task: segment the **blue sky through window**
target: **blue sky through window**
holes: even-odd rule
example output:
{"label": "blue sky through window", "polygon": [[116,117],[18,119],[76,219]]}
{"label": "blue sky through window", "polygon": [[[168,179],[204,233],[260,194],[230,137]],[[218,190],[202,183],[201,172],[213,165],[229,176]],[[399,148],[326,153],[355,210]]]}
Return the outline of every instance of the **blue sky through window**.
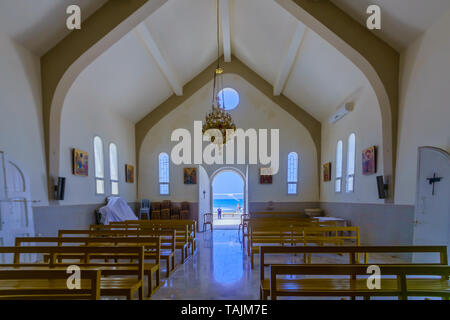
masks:
{"label": "blue sky through window", "polygon": [[231,110],[235,108],[236,108],[239,103],[239,95],[237,91],[231,88],[225,88],[219,92],[218,95],[219,101],[221,105],[223,105],[223,101],[225,101],[225,110]]}

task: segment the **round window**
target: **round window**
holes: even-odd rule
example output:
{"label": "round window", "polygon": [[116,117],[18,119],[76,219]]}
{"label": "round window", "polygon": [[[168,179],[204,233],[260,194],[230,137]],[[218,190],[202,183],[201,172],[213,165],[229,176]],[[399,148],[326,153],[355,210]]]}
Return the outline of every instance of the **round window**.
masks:
{"label": "round window", "polygon": [[218,98],[221,105],[222,107],[223,105],[225,110],[231,110],[236,108],[239,103],[239,95],[237,91],[231,88],[225,88],[218,93]]}

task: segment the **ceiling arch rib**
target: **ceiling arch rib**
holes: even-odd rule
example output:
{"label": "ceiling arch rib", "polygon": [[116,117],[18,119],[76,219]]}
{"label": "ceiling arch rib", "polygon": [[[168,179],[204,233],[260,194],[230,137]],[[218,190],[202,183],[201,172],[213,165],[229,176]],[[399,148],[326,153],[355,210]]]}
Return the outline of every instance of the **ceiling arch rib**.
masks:
{"label": "ceiling arch rib", "polygon": [[231,62],[231,38],[230,15],[229,0],[220,0],[220,12],[222,31],[222,36],[224,55],[224,61],[228,63],[229,62]]}
{"label": "ceiling arch rib", "polygon": [[183,88],[181,84],[178,79],[178,77],[169,61],[164,57],[161,51],[151,35],[151,34],[144,21],[136,27],[135,31],[137,35],[141,42],[153,57],[157,63],[161,71],[165,77],[169,84],[175,94],[179,96],[183,95]]}
{"label": "ceiling arch rib", "polygon": [[308,28],[305,27],[302,23],[298,22],[297,27],[294,34],[285,58],[281,67],[278,74],[276,81],[274,85],[274,95],[277,96],[281,94],[285,86],[294,65],[297,57],[300,51],[305,38],[308,32]]}

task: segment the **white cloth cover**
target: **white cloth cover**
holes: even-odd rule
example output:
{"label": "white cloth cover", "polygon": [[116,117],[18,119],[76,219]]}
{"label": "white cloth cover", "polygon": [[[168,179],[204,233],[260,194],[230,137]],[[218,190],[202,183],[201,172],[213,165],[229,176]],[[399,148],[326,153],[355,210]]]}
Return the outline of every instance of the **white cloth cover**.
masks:
{"label": "white cloth cover", "polygon": [[110,197],[108,201],[107,205],[99,209],[101,216],[101,223],[107,225],[111,222],[131,220],[137,220],[137,217],[124,199],[120,197]]}

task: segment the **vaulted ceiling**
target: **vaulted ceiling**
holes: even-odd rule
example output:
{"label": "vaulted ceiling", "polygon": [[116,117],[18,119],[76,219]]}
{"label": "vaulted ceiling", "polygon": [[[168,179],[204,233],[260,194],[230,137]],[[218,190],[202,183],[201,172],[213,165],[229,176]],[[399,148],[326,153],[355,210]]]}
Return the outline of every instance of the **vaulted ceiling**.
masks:
{"label": "vaulted ceiling", "polygon": [[[183,86],[201,72],[217,58],[216,29],[216,2],[209,0],[170,0],[162,7],[90,65],[78,78],[80,94],[91,92],[90,96],[99,99],[99,103],[106,103],[110,109],[135,122],[141,119],[173,94],[181,95]],[[226,48],[231,48],[230,52],[274,87],[274,95],[283,94],[320,121],[325,119],[356,90],[367,83],[361,72],[336,49],[292,16],[273,0],[249,0],[241,1],[229,0],[227,5],[221,7],[221,22],[220,39],[222,54]]]}
{"label": "vaulted ceiling", "polygon": [[[93,104],[102,104],[136,123],[173,94],[182,95],[182,87],[216,59],[216,3],[212,0],[169,0],[137,28],[125,36],[84,70],[77,80],[77,90],[92,97]],[[273,0],[221,0],[221,54],[225,53],[225,59],[231,53],[274,86],[274,95],[283,94],[319,120],[323,121],[356,90],[368,84],[365,77],[346,57],[315,33],[293,17]],[[86,19],[107,0],[0,0],[0,26],[5,33],[38,55],[42,55],[67,34],[65,8],[70,4],[79,4],[82,9],[82,18]],[[450,1],[444,0],[408,0],[408,6],[403,0],[330,0],[364,24],[367,4],[379,4],[383,11],[383,29],[378,34],[396,48],[402,48],[424,31],[441,14],[450,8]]]}

